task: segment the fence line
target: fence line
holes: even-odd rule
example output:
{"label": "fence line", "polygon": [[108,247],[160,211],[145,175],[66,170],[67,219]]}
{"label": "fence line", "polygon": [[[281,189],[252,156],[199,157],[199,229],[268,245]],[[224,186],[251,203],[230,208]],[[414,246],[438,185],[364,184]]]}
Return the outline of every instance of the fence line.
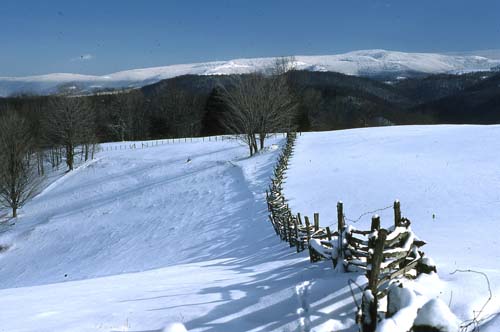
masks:
{"label": "fence line", "polygon": [[[98,152],[110,151],[125,150],[131,150],[148,148],[166,145],[184,143],[214,142],[219,142],[224,141],[235,140],[239,139],[234,135],[217,135],[215,136],[189,137],[179,138],[167,138],[158,140],[136,141],[132,141],[127,144],[118,144],[114,142],[101,143],[97,149]],[[268,137],[276,137],[282,134],[284,138],[286,133],[273,133]],[[102,144],[106,144],[106,146],[102,146]]]}
{"label": "fence line", "polygon": [[[324,228],[319,226],[319,213],[314,213],[312,223],[307,216],[302,217],[300,213],[293,214],[287,203],[282,190],[282,186],[289,159],[293,154],[294,144],[296,137],[296,133],[288,133],[286,145],[279,156],[269,188],[266,192],[266,197],[269,213],[269,219],[276,233],[282,240],[287,242],[299,252],[308,249],[311,264],[321,260],[331,260],[335,269],[342,272],[364,271],[368,280],[368,284],[363,291],[362,302],[356,315],[356,320],[362,332],[375,332],[379,318],[380,300],[388,295],[387,307],[384,311],[387,318],[395,314],[389,310],[391,285],[403,278],[414,278],[422,273],[436,272],[436,266],[425,255],[420,249],[426,243],[417,238],[411,230],[411,223],[409,219],[402,217],[400,201],[396,201],[390,206],[363,214],[355,220],[346,219],[342,202],[337,202],[337,228],[333,233],[329,226]],[[373,215],[370,230],[358,230],[351,225],[346,225],[345,220],[355,223],[365,215],[391,208],[394,208],[394,221],[392,226],[386,229],[382,228],[379,215]]]}

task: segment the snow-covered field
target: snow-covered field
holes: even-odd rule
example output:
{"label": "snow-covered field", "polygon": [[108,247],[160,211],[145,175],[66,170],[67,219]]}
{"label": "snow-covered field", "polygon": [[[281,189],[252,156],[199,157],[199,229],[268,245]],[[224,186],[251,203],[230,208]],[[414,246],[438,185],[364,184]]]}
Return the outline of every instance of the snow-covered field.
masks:
{"label": "snow-covered field", "polygon": [[[322,314],[321,320],[326,324],[352,325],[353,314],[341,317],[346,309],[352,310],[344,276],[335,280],[333,274],[322,272],[331,265],[310,266],[304,253],[298,256],[277,240],[268,222],[264,191],[268,183],[283,138],[275,138],[267,152],[250,159],[246,158],[247,148],[234,141],[179,143],[143,149],[101,152],[96,159],[57,180],[24,208],[15,227],[2,226],[0,245],[10,247],[0,255],[0,331],[33,331],[40,332],[71,331],[158,331],[171,322],[182,322],[191,331],[242,331],[297,330],[301,316],[296,312],[310,301],[317,301],[327,312],[340,308],[337,314],[339,322],[328,321],[332,317]],[[307,285],[310,280],[318,280],[318,290]],[[337,284],[334,291],[324,289]]]}
{"label": "snow-covered field", "polygon": [[[16,332],[23,331],[51,332],[62,331],[159,331],[170,323],[182,322],[189,331],[355,331],[355,307],[347,282],[351,278],[362,284],[366,279],[359,274],[334,273],[330,261],[311,265],[305,252],[298,254],[279,241],[268,222],[264,193],[283,139],[273,138],[266,152],[247,159],[247,149],[236,141],[181,143],[144,149],[100,152],[96,159],[57,179],[22,209],[15,226],[0,226],[0,245],[9,247],[0,254],[0,331]],[[473,310],[478,310],[488,297],[487,285],[480,275],[449,273],[456,269],[472,269],[488,273],[494,297],[485,310],[485,315],[500,311],[500,261],[495,257],[500,216],[500,158],[497,153],[500,140],[500,126],[409,126],[301,134],[298,139],[287,176],[285,192],[293,210],[308,215],[319,211],[322,225],[336,222],[336,200],[344,200],[346,216],[353,219],[364,212],[387,206],[398,197],[401,201],[403,213],[413,221],[413,231],[429,243],[422,249],[437,262],[439,277],[426,277],[410,286],[423,295],[441,297],[461,320],[471,318]],[[392,222],[391,209],[379,212],[384,226]],[[480,331],[498,331],[500,321],[494,319]],[[367,227],[370,218],[368,214],[356,226]]]}
{"label": "snow-covered field", "polygon": [[[105,88],[120,88],[139,87],[173,77],[190,74],[199,75],[221,75],[247,73],[266,69],[272,64],[275,58],[252,58],[189,64],[183,64],[127,70],[100,76],[65,73],[56,73],[44,75],[21,77],[0,77],[0,96],[23,93],[48,94],[57,92],[59,87],[63,85],[67,88],[72,87],[79,90],[86,91]],[[368,76],[382,74],[392,74],[412,72],[417,72],[430,74],[441,73],[458,73],[474,71],[487,71],[500,64],[500,60],[483,56],[469,55],[449,55],[430,53],[410,53],[375,49],[349,52],[344,54],[313,56],[296,56],[296,67],[301,70],[338,72],[343,74]]]}
{"label": "snow-covered field", "polygon": [[[491,283],[493,298],[486,307],[483,317],[500,311],[500,260],[497,256],[500,230],[500,158],[497,152],[500,146],[500,126],[402,126],[304,134],[297,140],[295,155],[291,161],[285,188],[285,194],[293,211],[311,216],[315,212],[319,212],[321,225],[337,224],[336,201],[343,200],[346,217],[355,220],[366,212],[392,206],[388,209],[367,214],[357,223],[348,222],[361,229],[369,229],[371,217],[376,212],[381,216],[382,227],[390,227],[393,221],[392,203],[396,198],[401,201],[403,215],[411,219],[413,231],[428,243],[422,250],[436,262],[440,279],[445,282],[437,295],[463,320],[471,318],[474,310],[479,311],[489,296],[487,284],[483,276],[471,273],[449,274],[458,269],[471,269],[486,273]],[[500,319],[495,317],[498,323],[491,322],[492,327],[481,331],[500,331]],[[439,282],[432,286],[439,289]]]}

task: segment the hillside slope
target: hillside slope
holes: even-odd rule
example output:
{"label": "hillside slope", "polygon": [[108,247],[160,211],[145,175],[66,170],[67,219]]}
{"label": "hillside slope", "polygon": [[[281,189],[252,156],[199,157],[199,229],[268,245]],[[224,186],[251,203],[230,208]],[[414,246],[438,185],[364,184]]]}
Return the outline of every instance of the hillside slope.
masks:
{"label": "hillside slope", "polygon": [[[283,138],[277,138],[266,152],[252,158],[247,158],[247,149],[234,140],[169,144],[142,149],[100,152],[95,160],[58,179],[22,209],[20,218],[14,226],[1,225],[0,244],[9,248],[0,253],[0,331],[68,332],[73,331],[159,331],[169,323],[182,322],[191,331],[272,331],[295,330],[300,326],[302,316],[297,313],[303,303],[316,302],[330,314],[317,321],[316,326],[350,327],[353,323],[353,315],[343,316],[347,308],[352,311],[352,301],[346,288],[347,276],[336,279],[334,274],[323,272],[331,269],[331,263],[311,267],[305,254],[297,255],[278,240],[268,222],[264,191],[268,183]],[[327,289],[333,285],[339,290],[333,292]],[[315,280],[314,287],[308,285],[311,280]]]}
{"label": "hillside slope", "polygon": [[[273,138],[267,151],[248,159],[246,148],[235,141],[179,143],[134,150],[119,150],[100,152],[97,159],[58,179],[22,209],[20,218],[14,226],[1,225],[0,244],[9,248],[0,253],[0,332],[115,331],[158,332],[169,323],[182,321],[189,331],[309,331],[320,332],[335,331],[354,332],[356,307],[347,282],[351,279],[362,285],[367,281],[361,273],[342,273],[333,271],[331,262],[309,263],[307,252],[299,254],[278,239],[267,219],[265,192],[283,138]],[[456,269],[473,269],[488,274],[493,295],[480,318],[488,317],[480,331],[496,332],[500,322],[494,314],[500,310],[500,264],[494,256],[498,240],[500,161],[495,153],[500,136],[500,126],[410,126],[377,128],[302,134],[298,138],[285,183],[285,194],[293,211],[308,215],[319,211],[321,225],[336,224],[336,200],[344,200],[346,217],[352,220],[366,212],[389,207],[379,212],[384,226],[392,221],[391,203],[396,198],[401,199],[403,215],[412,220],[412,227],[416,234],[429,243],[422,249],[437,262],[438,275],[424,276],[410,285],[422,297],[440,297],[462,321],[470,318],[488,299],[488,288],[482,275],[466,273],[450,274]],[[369,227],[369,212],[355,225],[359,228]],[[356,287],[354,292],[358,302],[360,294]]]}
{"label": "hillside slope", "polygon": [[[200,261],[224,257],[235,248],[233,241],[251,240],[239,235],[255,227],[258,214],[252,214],[254,210],[262,212],[262,207],[254,207],[262,195],[262,183],[254,184],[248,181],[262,181],[272,168],[274,152],[269,152],[249,165],[245,158],[246,150],[234,140],[222,142],[179,143],[145,149],[101,152],[95,160],[66,175],[51,185],[24,208],[20,220],[2,239],[2,244],[11,248],[1,255],[0,284],[2,288],[42,284],[145,270],[175,264]],[[256,169],[254,174],[244,174],[249,166]],[[261,188],[252,188],[259,184]]]}

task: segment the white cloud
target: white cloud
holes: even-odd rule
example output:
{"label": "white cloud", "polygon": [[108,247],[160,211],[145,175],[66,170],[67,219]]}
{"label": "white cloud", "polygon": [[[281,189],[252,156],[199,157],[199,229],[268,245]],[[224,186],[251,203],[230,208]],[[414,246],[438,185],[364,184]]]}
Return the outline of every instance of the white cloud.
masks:
{"label": "white cloud", "polygon": [[95,56],[92,54],[83,54],[79,56],[71,59],[71,61],[89,61],[95,59]]}

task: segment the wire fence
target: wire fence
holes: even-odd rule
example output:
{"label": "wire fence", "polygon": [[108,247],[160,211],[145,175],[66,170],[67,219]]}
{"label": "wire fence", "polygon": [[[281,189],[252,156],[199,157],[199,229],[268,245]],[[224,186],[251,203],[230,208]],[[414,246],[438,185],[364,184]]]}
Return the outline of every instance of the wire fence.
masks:
{"label": "wire fence", "polygon": [[[97,149],[98,152],[111,151],[128,150],[132,150],[149,148],[167,145],[189,143],[212,142],[234,141],[239,139],[238,135],[218,135],[216,136],[188,137],[180,138],[168,138],[156,140],[141,141],[119,142],[113,142],[101,143]],[[286,133],[273,133],[268,136],[268,138],[281,136],[286,137]]]}

